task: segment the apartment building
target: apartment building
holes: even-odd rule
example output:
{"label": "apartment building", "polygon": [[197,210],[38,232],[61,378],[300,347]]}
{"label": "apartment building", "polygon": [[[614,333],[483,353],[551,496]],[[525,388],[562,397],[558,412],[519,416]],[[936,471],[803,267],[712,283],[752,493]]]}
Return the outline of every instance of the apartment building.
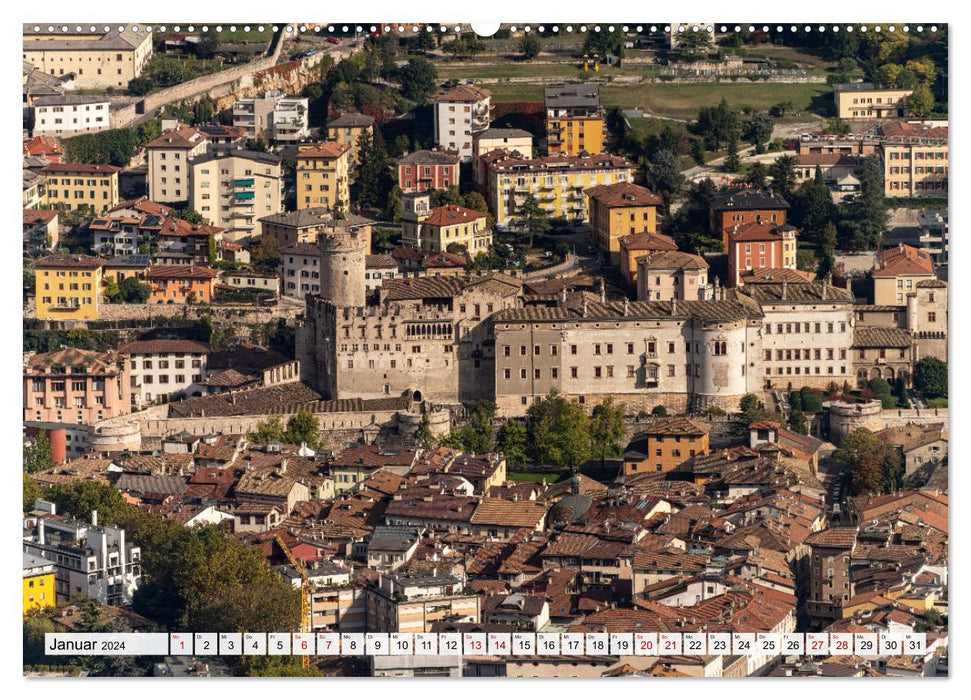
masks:
{"label": "apartment building", "polygon": [[564,220],[569,223],[583,223],[588,220],[589,210],[586,191],[597,186],[633,181],[633,164],[623,158],[606,154],[594,156],[552,156],[535,159],[529,159],[502,151],[496,151],[486,155],[489,181],[489,208],[494,214],[497,227],[513,225],[527,196],[534,197],[551,218]]}
{"label": "apartment building", "polygon": [[841,119],[881,119],[905,116],[907,100],[912,93],[913,89],[881,88],[871,83],[858,83],[838,84],[833,86],[836,116]]}
{"label": "apartment building", "polygon": [[36,210],[40,209],[42,205],[46,204],[46,184],[47,180],[44,174],[25,168],[22,171],[22,201],[24,210]]}
{"label": "apartment building", "polygon": [[36,316],[40,320],[77,321],[98,320],[102,278],[102,260],[93,256],[54,254],[38,260],[34,265]]}
{"label": "apartment building", "polygon": [[25,209],[22,214],[24,251],[31,254],[44,254],[58,247],[60,230],[58,212],[54,210]]}
{"label": "apartment building", "polygon": [[585,193],[589,200],[589,219],[592,236],[601,248],[608,254],[611,264],[617,265],[620,260],[620,238],[641,233],[657,234],[658,210],[663,204],[663,200],[648,189],[630,182],[621,182],[610,185],[602,185],[588,189]]}
{"label": "apartment building", "polygon": [[74,74],[74,86],[78,89],[104,90],[108,88],[125,89],[131,80],[140,76],[153,52],[152,34],[148,32],[120,31],[116,25],[105,31],[105,25],[80,26],[81,31],[55,35],[48,32],[46,23],[35,32],[35,24],[23,24],[22,41],[22,58],[42,72],[55,76]]}
{"label": "apartment building", "polygon": [[23,362],[23,379],[24,421],[89,424],[131,412],[130,383],[131,366],[127,357],[118,353],[100,353],[72,348],[66,348],[46,353],[26,353]]}
{"label": "apartment building", "polygon": [[885,192],[886,197],[947,197],[949,163],[948,126],[933,126],[929,124],[895,121],[881,126]]}
{"label": "apartment building", "polygon": [[405,209],[402,215],[402,244],[421,250],[441,252],[446,251],[453,246],[460,248],[472,258],[481,252],[487,253],[492,243],[492,232],[487,224],[488,214],[456,205],[446,205],[430,208],[429,196],[425,195],[412,195],[404,205]]}
{"label": "apartment building", "polygon": [[399,186],[404,194],[425,192],[434,189],[447,189],[452,186],[459,187],[460,170],[459,166],[460,160],[458,154],[453,152],[420,150],[404,156],[397,161],[397,181]]}
{"label": "apartment building", "polygon": [[54,564],[45,559],[24,553],[23,558],[22,576],[23,580],[23,615],[37,609],[56,607],[55,580],[55,569]]}
{"label": "apartment building", "polygon": [[715,194],[709,200],[710,229],[713,234],[722,238],[724,251],[728,252],[729,243],[728,233],[737,227],[746,224],[763,222],[779,225],[785,224],[789,204],[777,194],[742,188]]}
{"label": "apartment building", "polygon": [[102,605],[130,606],[134,593],[141,581],[141,548],[129,540],[124,529],[112,526],[98,526],[97,511],[92,511],[90,524],[56,515],[55,504],[37,500],[36,507],[46,512],[25,518],[24,554],[51,562],[54,566],[54,583],[57,605],[64,605],[77,596],[94,599]]}
{"label": "apartment building", "polygon": [[926,210],[920,212],[918,216],[920,231],[919,243],[921,248],[927,250],[931,257],[932,261],[935,265],[944,265],[948,263],[949,241],[948,210]]}
{"label": "apartment building", "polygon": [[458,622],[480,622],[480,598],[476,595],[462,593],[464,585],[460,579],[432,568],[431,572],[382,574],[379,578],[377,587],[368,591],[367,604],[368,629],[380,632],[423,633],[431,632],[434,624],[441,621]]}
{"label": "apartment building", "polygon": [[205,153],[208,146],[208,140],[203,133],[196,128],[181,124],[166,124],[172,128],[166,130],[157,138],[146,145],[148,195],[150,200],[163,203],[185,203],[191,198],[191,175],[190,160]]}
{"label": "apartment building", "polygon": [[840,385],[854,378],[852,359],[847,355],[853,344],[855,318],[852,291],[825,283],[793,283],[783,282],[745,285],[744,294],[757,301],[763,312],[762,339],[754,348],[762,353],[763,389],[808,386],[823,389],[834,382]]}
{"label": "apartment building", "polygon": [[599,84],[566,84],[545,86],[544,91],[544,99],[546,110],[547,155],[594,155],[604,152],[607,135],[605,120],[605,112],[600,105]]}
{"label": "apartment building", "polygon": [[745,273],[755,270],[774,269],[796,270],[797,266],[797,239],[800,232],[794,227],[786,224],[778,225],[764,221],[739,224],[728,232],[728,286],[733,287],[743,284],[742,278]]}
{"label": "apartment building", "polygon": [[441,91],[432,97],[434,120],[434,143],[444,150],[457,152],[461,160],[470,161],[473,156],[473,141],[474,135],[487,129],[491,122],[491,94],[488,90],[469,84],[461,84]]}
{"label": "apartment building", "polygon": [[298,210],[323,207],[333,211],[345,212],[349,204],[349,146],[338,142],[327,141],[316,144],[299,145],[296,160],[296,205]]}
{"label": "apartment building", "polygon": [[247,137],[252,138],[262,137],[271,142],[282,143],[297,143],[309,136],[309,98],[290,97],[279,91],[267,91],[262,98],[243,98],[236,102],[232,110],[233,126],[244,129]]}
{"label": "apartment building", "polygon": [[273,154],[246,150],[213,150],[190,161],[191,185],[189,201],[190,207],[201,214],[209,224],[223,229],[221,236],[233,242],[250,241],[258,238],[257,222],[261,217],[283,212],[283,174],[281,157]]}
{"label": "apartment building", "polygon": [[497,150],[505,150],[511,153],[517,152],[527,158],[533,158],[533,137],[530,132],[520,129],[491,127],[473,136],[473,157],[474,185],[476,190],[485,195],[487,191],[487,168],[482,156]]}
{"label": "apartment building", "polygon": [[33,135],[50,135],[60,137],[69,137],[79,134],[103,130],[111,128],[109,102],[106,97],[81,95],[59,95],[40,97],[34,100],[34,115],[32,131]]}
{"label": "apartment building", "polygon": [[364,135],[372,136],[374,132],[375,120],[372,116],[354,112],[345,112],[340,116],[327,122],[327,139],[348,146],[349,165],[353,168],[358,164],[359,138]]}
{"label": "apartment building", "polygon": [[622,474],[626,476],[650,472],[655,473],[666,473],[674,470],[685,461],[693,457],[706,455],[710,452],[709,441],[710,425],[685,418],[675,418],[661,421],[652,425],[640,435],[635,437],[627,447],[623,455]]}
{"label": "apartment building", "polygon": [[819,630],[843,617],[843,609],[855,594],[855,588],[851,573],[851,558],[857,543],[858,528],[836,527],[811,534],[804,542],[810,549],[810,582],[807,605],[807,609],[813,629]]}
{"label": "apartment building", "polygon": [[636,288],[638,277],[638,260],[646,255],[651,255],[662,252],[679,250],[672,237],[658,233],[642,233],[632,235],[622,236],[619,240],[620,271],[630,288]]}
{"label": "apartment building", "polygon": [[320,293],[320,249],[315,243],[299,243],[280,248],[280,255],[281,295],[304,301],[308,295]]}
{"label": "apartment building", "polygon": [[50,207],[65,210],[87,209],[97,213],[103,212],[117,205],[119,201],[118,174],[122,168],[108,165],[71,163],[49,163],[39,171],[45,176],[46,202]]}
{"label": "apartment building", "polygon": [[213,298],[218,270],[209,267],[190,265],[151,265],[146,274],[146,282],[152,289],[147,303],[164,304],[209,303]]}
{"label": "apartment building", "polygon": [[153,340],[134,341],[120,346],[117,351],[130,357],[130,373],[131,401],[134,408],[139,409],[156,402],[201,395],[201,390],[197,385],[205,377],[206,360],[210,350],[208,344],[196,341],[159,339]]}

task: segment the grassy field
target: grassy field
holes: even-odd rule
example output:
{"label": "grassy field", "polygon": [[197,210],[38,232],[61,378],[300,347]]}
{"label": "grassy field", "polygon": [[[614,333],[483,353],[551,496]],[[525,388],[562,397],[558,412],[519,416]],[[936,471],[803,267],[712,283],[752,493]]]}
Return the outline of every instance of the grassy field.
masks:
{"label": "grassy field", "polygon": [[[737,82],[684,84],[656,83],[644,85],[601,85],[601,99],[604,106],[639,107],[653,114],[665,117],[685,120],[696,118],[700,106],[714,105],[724,98],[731,107],[739,108],[747,106],[755,110],[764,110],[778,103],[790,101],[794,104],[796,113],[822,108],[830,88],[822,84],[788,84],[739,81]],[[483,83],[492,93],[492,102],[543,101],[543,88],[539,85]],[[790,113],[787,117],[794,118],[798,114]]]}
{"label": "grassy field", "polygon": [[542,78],[561,78],[575,80],[581,80],[596,77],[626,75],[640,76],[656,74],[659,69],[648,66],[637,66],[630,68],[622,68],[602,67],[599,73],[583,71],[581,62],[571,62],[549,63],[505,62],[490,65],[466,65],[462,63],[447,63],[435,64],[441,79],[479,79],[484,81],[507,78],[535,77]]}

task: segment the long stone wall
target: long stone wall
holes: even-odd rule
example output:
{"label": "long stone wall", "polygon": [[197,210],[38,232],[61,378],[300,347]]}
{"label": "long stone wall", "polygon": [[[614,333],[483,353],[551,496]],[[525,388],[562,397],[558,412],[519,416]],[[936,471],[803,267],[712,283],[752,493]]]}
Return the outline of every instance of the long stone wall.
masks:
{"label": "long stone wall", "polygon": [[264,323],[282,318],[292,322],[303,310],[299,307],[290,307],[278,306],[262,308],[243,306],[219,306],[197,305],[175,306],[152,304],[102,304],[99,310],[99,321],[144,320],[159,316],[182,316],[187,319],[194,320],[208,315],[217,324],[230,322],[247,324]]}

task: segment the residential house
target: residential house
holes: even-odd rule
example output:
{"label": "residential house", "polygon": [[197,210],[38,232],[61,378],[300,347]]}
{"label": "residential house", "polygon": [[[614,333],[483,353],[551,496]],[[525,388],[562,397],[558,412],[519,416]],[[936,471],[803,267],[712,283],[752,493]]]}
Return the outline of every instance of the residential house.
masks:
{"label": "residential house", "polygon": [[744,188],[731,190],[713,195],[709,200],[709,214],[711,231],[713,235],[721,237],[725,251],[729,249],[728,233],[745,224],[763,222],[777,226],[785,225],[789,204],[776,194]]}
{"label": "residential house", "polygon": [[102,260],[92,256],[76,254],[54,254],[36,261],[34,265],[36,316],[39,320],[78,321],[98,320],[102,277]]}
{"label": "residential house", "polygon": [[614,184],[596,186],[585,191],[589,202],[589,219],[592,237],[608,256],[611,264],[618,265],[621,257],[620,242],[621,237],[643,233],[656,234],[658,222],[658,208],[663,205],[663,201],[649,190],[631,182],[619,182]]}
{"label": "residential house", "polygon": [[658,422],[652,425],[642,434],[634,438],[624,451],[621,475],[626,476],[647,472],[667,472],[674,471],[686,460],[699,455],[706,455],[710,452],[709,441],[710,425],[685,418],[676,418]]}
{"label": "residential house", "polygon": [[152,33],[123,31],[124,27],[103,25],[81,26],[80,31],[55,35],[48,33],[46,25],[41,26],[31,23],[23,25],[22,59],[36,67],[40,71],[58,77],[74,74],[74,88],[103,91],[108,88],[125,90],[131,81],[141,75],[153,52]]}
{"label": "residential house", "polygon": [[637,260],[646,255],[669,251],[678,251],[677,245],[671,237],[657,233],[640,233],[638,234],[622,236],[619,240],[619,262],[621,272],[629,287],[636,289],[637,281]]}
{"label": "residential house", "polygon": [[68,422],[88,425],[131,412],[131,363],[124,354],[97,352],[72,348],[64,348],[46,353],[26,353],[23,360],[23,380],[24,420],[57,423]]}
{"label": "residential house", "polygon": [[213,300],[215,281],[218,276],[218,271],[209,267],[190,265],[151,265],[146,274],[146,282],[152,288],[148,303],[166,304],[208,303]]}
{"label": "residential house", "polygon": [[948,126],[935,126],[930,124],[896,121],[881,125],[885,197],[947,197],[949,164]]}
{"label": "residential house", "polygon": [[333,211],[346,212],[350,203],[349,190],[349,146],[335,141],[326,141],[316,144],[301,144],[296,155],[296,205],[298,210],[323,207]]}
{"label": "residential house", "polygon": [[349,147],[348,155],[350,167],[355,167],[358,163],[359,142],[362,135],[373,136],[375,120],[372,116],[354,112],[345,112],[338,117],[329,121],[327,125],[327,139],[345,145]]}
{"label": "residential house", "polygon": [[25,616],[30,611],[56,607],[55,582],[55,565],[47,559],[24,553],[23,558],[23,612]]}
{"label": "residential house", "polygon": [[[427,251],[463,253],[474,259],[479,252],[488,253],[492,243],[492,232],[487,223],[488,214],[452,204],[429,208],[428,195],[412,195],[402,216],[402,244]],[[416,200],[426,200],[419,203]]]}
{"label": "residential house", "polygon": [[482,156],[497,150],[505,150],[511,153],[519,153],[527,158],[533,158],[533,137],[531,133],[522,129],[502,128],[489,128],[484,131],[478,133],[473,136],[473,161],[475,189],[485,195],[487,186],[487,169]]}
{"label": "residential house", "polygon": [[785,224],[780,225],[762,221],[736,225],[727,234],[728,272],[728,287],[742,286],[742,276],[747,272],[758,269],[784,269],[795,270],[797,266],[797,239],[799,232],[795,227]]}
{"label": "residential house", "polygon": [[474,135],[489,128],[491,121],[491,94],[488,90],[469,84],[461,84],[442,90],[432,97],[434,121],[434,141],[437,146],[449,151],[457,152],[462,160],[467,161],[472,160]]}
{"label": "residential house", "polygon": [[397,183],[404,194],[425,192],[434,189],[447,189],[454,186],[458,189],[460,180],[459,155],[455,152],[439,150],[420,150],[397,159]]}
{"label": "residential house", "polygon": [[59,137],[69,137],[84,133],[101,131],[111,128],[108,97],[89,95],[53,95],[38,98],[33,101],[34,108],[33,135],[51,135]]}
{"label": "residential house", "polygon": [[888,428],[876,434],[881,442],[892,446],[900,452],[906,476],[909,476],[919,469],[933,463],[939,463],[948,456],[948,432],[946,423],[936,423],[928,424],[910,423],[905,425]]}
{"label": "residential house", "polygon": [[902,88],[881,88],[869,82],[833,84],[833,91],[837,117],[841,119],[883,119],[904,116],[907,106],[907,101],[914,89]]}
{"label": "residential house", "polygon": [[200,384],[205,374],[206,359],[210,351],[209,345],[198,341],[158,339],[132,341],[119,347],[118,351],[130,357],[131,399],[134,407],[141,408],[155,402],[202,395]]}
{"label": "residential house", "polygon": [[119,200],[118,174],[122,169],[114,166],[95,164],[67,163],[62,162],[46,164],[40,171],[46,178],[46,203],[53,208],[68,210],[86,209],[98,214],[116,206]]}
{"label": "residential house", "polygon": [[29,254],[45,254],[57,248],[59,243],[59,221],[58,212],[54,210],[25,209],[23,211],[23,243],[24,251]]}
{"label": "residential house", "polygon": [[546,116],[547,149],[548,155],[596,155],[604,152],[607,138],[606,120],[605,113],[600,103],[600,86],[594,83],[584,84],[547,85],[544,89]]}
{"label": "residential house", "polygon": [[929,252],[921,248],[901,244],[878,252],[876,265],[872,273],[873,283],[873,303],[877,305],[896,306],[905,306],[909,295],[915,293],[918,283],[936,280],[933,261]]}
{"label": "residential house", "polygon": [[165,122],[167,127],[159,137],[146,144],[148,198],[154,202],[171,203],[179,203],[188,202],[191,198],[191,171],[190,160],[204,154],[208,146],[208,140],[201,131],[193,127],[175,122]]}
{"label": "residential house", "polygon": [[679,251],[663,251],[653,254],[646,255],[637,259],[637,299],[648,301],[693,300],[704,300],[712,298],[712,290],[708,283],[708,263],[703,257]]}

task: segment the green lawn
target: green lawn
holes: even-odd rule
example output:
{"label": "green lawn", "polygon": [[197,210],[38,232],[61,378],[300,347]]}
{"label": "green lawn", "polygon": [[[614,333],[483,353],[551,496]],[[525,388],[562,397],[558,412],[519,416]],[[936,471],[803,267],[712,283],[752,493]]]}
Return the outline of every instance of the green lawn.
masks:
{"label": "green lawn", "polygon": [[467,65],[460,62],[454,63],[437,63],[436,66],[440,79],[477,79],[485,81],[509,78],[536,77],[541,78],[560,78],[578,80],[624,75],[642,76],[656,74],[659,69],[649,66],[637,66],[629,68],[618,68],[602,66],[600,72],[582,71],[582,62],[578,61],[554,63],[540,63],[505,61],[486,66],[480,65]]}
{"label": "green lawn", "polygon": [[[657,83],[627,86],[605,84],[601,86],[601,101],[606,106],[619,106],[623,108],[640,107],[651,113],[670,118],[695,119],[700,106],[714,105],[724,98],[731,107],[739,108],[747,106],[757,110],[764,110],[778,103],[792,101],[797,112],[808,112],[811,107],[820,108],[831,89],[825,84],[787,84],[755,82],[740,80],[736,82],[683,84]],[[493,102],[543,101],[543,89],[541,85],[491,83],[485,82],[484,86],[491,91]]]}
{"label": "green lawn", "polygon": [[522,482],[541,483],[545,479],[548,485],[560,480],[565,474],[558,474],[523,472],[507,472],[507,476],[508,480]]}

